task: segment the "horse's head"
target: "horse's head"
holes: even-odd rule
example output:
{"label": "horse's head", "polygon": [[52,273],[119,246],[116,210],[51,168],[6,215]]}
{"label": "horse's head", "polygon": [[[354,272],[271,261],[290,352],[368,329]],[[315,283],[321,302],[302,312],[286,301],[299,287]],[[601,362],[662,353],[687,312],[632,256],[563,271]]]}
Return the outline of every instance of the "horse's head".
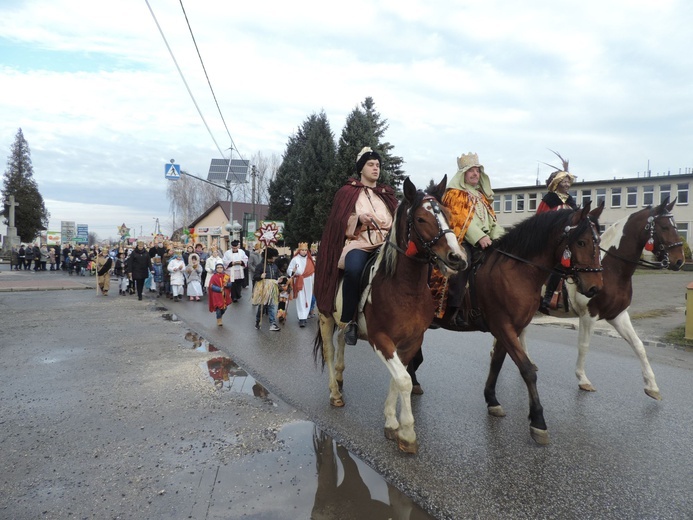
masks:
{"label": "horse's head", "polygon": [[595,296],[603,287],[601,260],[599,245],[599,227],[598,220],[604,208],[603,202],[595,209],[590,212],[591,200],[581,209],[576,210],[571,217],[569,225],[564,229],[562,242],[566,243],[561,263],[567,275],[572,277],[576,282],[578,290],[583,294],[589,297]]}
{"label": "horse's head", "polygon": [[683,247],[683,242],[680,237],[671,211],[676,202],[676,199],[669,204],[668,197],[663,203],[651,210],[650,214],[647,219],[645,230],[648,235],[648,242],[644,248],[652,251],[657,261],[661,264],[662,268],[667,268],[676,271],[680,270],[683,266],[685,262],[685,257]]}
{"label": "horse's head", "polygon": [[407,217],[409,241],[407,248],[407,256],[415,256],[427,258],[431,263],[436,263],[441,272],[446,276],[454,275],[457,271],[466,269],[468,265],[468,260],[465,252],[460,246],[454,233],[449,227],[449,211],[441,204],[441,199],[446,187],[447,179],[447,174],[438,185],[429,190],[428,194],[417,190],[409,178],[405,179],[403,187],[404,198],[409,207]]}

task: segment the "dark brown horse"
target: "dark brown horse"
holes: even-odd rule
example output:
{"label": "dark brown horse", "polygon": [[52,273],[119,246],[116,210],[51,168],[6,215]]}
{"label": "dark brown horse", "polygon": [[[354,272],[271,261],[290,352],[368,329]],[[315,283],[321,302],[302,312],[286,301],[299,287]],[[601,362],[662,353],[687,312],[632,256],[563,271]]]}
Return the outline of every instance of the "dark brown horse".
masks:
{"label": "dark brown horse", "polygon": [[[597,295],[591,298],[577,293],[573,285],[567,284],[569,308],[567,313],[561,310],[551,311],[551,316],[568,317],[579,316],[578,355],[575,373],[578,379],[579,388],[586,391],[595,391],[585,372],[585,361],[596,322],[604,318],[630,345],[640,361],[646,394],[659,401],[661,396],[643,344],[633,328],[628,310],[632,299],[632,277],[637,266],[642,266],[646,268],[680,270],[685,262],[683,246],[671,211],[676,201],[668,203],[668,199],[655,208],[648,207],[618,221],[608,228],[601,236],[602,259],[604,287]],[[651,249],[656,261],[652,262],[641,259],[644,249]],[[519,340],[525,346],[525,333],[523,332]]]}
{"label": "dark brown horse", "polygon": [[[561,275],[573,278],[579,291],[593,297],[603,288],[599,249],[598,219],[603,209],[603,204],[591,212],[589,202],[583,209],[554,211],[532,216],[511,228],[484,253],[485,257],[475,271],[469,292],[475,294],[474,310],[483,318],[482,327],[494,336],[495,344],[484,392],[489,414],[500,417],[506,415],[496,396],[496,383],[506,355],[510,356],[518,368],[528,390],[530,405],[529,417],[531,437],[540,444],[547,444],[549,437],[536,384],[537,380],[536,367],[531,363],[518,339],[520,334],[531,321],[540,306],[542,287],[550,272],[560,268]],[[558,268],[563,258],[568,266]]]}
{"label": "dark brown horse", "polygon": [[[365,290],[359,308],[359,339],[367,339],[390,372],[391,382],[385,404],[385,434],[389,439],[397,439],[400,450],[415,454],[417,447],[411,403],[412,384],[406,366],[421,347],[424,333],[431,323],[434,313],[434,302],[428,287],[429,264],[435,263],[447,276],[467,267],[466,254],[460,247],[448,223],[448,212],[440,203],[440,198],[445,191],[447,176],[429,195],[416,189],[408,178],[404,183],[404,198],[396,212],[391,233],[376,257],[370,287]],[[333,337],[341,311],[341,283],[336,298],[337,309],[333,316],[320,313],[320,327],[314,345],[315,360],[321,359],[323,368],[327,365],[329,374],[330,402],[335,407],[345,406],[342,394],[344,363],[344,332],[341,328],[337,335],[338,347],[335,360]],[[399,421],[396,414],[398,397],[401,404]]]}

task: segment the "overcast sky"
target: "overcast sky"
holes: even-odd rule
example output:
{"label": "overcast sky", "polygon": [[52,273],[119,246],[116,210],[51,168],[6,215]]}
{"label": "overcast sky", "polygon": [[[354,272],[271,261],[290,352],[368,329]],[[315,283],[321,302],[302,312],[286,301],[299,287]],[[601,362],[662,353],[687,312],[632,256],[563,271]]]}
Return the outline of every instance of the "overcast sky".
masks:
{"label": "overcast sky", "polygon": [[[684,0],[478,1],[403,0],[334,2],[184,0],[183,4],[231,138],[245,160],[257,152],[282,155],[288,138],[309,115],[324,110],[337,140],[349,113],[369,95],[390,126],[384,138],[395,146],[394,153],[403,157],[406,172],[418,186],[456,171],[456,156],[477,151],[495,187],[542,184],[552,169],[542,163],[558,164],[549,147],[570,159],[570,170],[584,180],[643,175],[649,164],[652,174],[685,172],[693,166],[693,2]],[[179,0],[121,0],[106,3],[89,0],[3,0],[0,6],[0,151],[7,157],[19,127],[29,143],[35,178],[51,215],[50,229],[58,229],[61,219],[85,223],[102,239],[115,236],[120,223],[151,235],[157,217],[166,235],[172,232],[163,166],[172,158],[191,174],[206,176],[211,158],[219,158],[232,145],[208,86]],[[152,16],[150,6],[196,101],[190,96]]]}

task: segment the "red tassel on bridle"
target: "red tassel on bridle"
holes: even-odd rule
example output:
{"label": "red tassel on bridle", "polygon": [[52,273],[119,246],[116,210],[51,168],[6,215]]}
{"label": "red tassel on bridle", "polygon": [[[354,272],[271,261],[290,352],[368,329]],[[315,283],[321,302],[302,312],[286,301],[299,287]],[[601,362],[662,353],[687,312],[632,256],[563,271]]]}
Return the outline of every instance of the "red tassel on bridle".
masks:
{"label": "red tassel on bridle", "polygon": [[410,240],[405,254],[410,257],[416,256],[418,254],[418,250],[416,246],[413,241]]}
{"label": "red tassel on bridle", "polygon": [[563,253],[561,261],[561,265],[566,268],[570,268],[571,264],[571,254],[570,249],[566,248]]}
{"label": "red tassel on bridle", "polygon": [[646,243],[644,249],[649,252],[652,252],[654,249],[654,239],[651,237]]}

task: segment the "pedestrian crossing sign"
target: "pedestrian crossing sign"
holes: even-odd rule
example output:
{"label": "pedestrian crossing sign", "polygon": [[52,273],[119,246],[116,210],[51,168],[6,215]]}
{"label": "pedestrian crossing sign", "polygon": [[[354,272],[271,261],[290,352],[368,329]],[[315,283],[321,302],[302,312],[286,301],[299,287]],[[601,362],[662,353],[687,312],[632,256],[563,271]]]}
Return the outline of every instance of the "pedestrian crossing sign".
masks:
{"label": "pedestrian crossing sign", "polygon": [[165,166],[165,178],[171,180],[180,180],[180,164],[170,164],[166,163]]}

